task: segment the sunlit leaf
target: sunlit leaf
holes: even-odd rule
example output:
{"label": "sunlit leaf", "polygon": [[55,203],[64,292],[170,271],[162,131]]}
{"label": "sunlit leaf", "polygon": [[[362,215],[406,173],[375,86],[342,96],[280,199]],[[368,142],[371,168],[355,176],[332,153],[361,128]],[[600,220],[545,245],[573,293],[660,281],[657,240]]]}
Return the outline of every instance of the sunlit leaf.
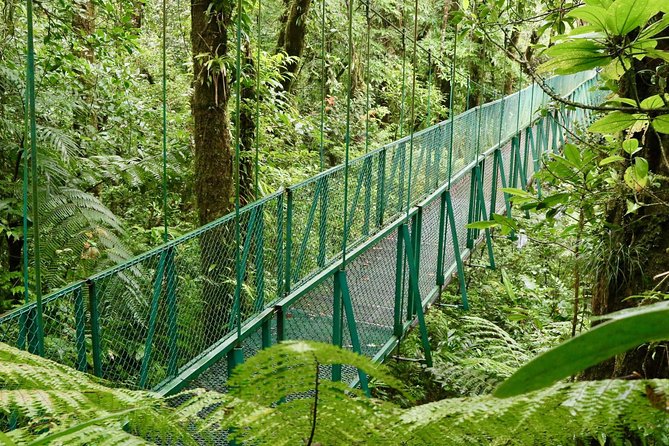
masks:
{"label": "sunlit leaf", "polygon": [[497,388],[493,395],[503,398],[518,395],[543,388],[641,344],[648,342],[669,339],[669,301],[636,309],[602,324],[540,355],[521,368]]}
{"label": "sunlit leaf", "polygon": [[603,133],[612,134],[626,129],[632,126],[639,119],[639,115],[625,113],[618,111],[613,111],[600,119],[590,126],[589,131],[596,133]]}

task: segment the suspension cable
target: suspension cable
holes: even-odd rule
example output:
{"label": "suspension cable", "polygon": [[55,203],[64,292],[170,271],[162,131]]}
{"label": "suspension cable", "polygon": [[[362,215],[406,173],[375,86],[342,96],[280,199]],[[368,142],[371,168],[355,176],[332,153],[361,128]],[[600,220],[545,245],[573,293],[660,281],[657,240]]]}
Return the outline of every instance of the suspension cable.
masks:
{"label": "suspension cable", "polygon": [[257,59],[255,72],[256,76],[256,90],[255,94],[256,98],[255,123],[255,146],[254,169],[255,176],[254,179],[254,196],[257,201],[259,198],[259,162],[260,140],[260,96],[261,98],[260,90],[261,86],[260,79],[261,57],[261,18],[262,8],[261,0],[258,0],[257,27]]}
{"label": "suspension cable", "polygon": [[168,241],[168,217],[167,194],[167,92],[166,94],[167,84],[166,53],[167,10],[166,5],[166,0],[162,0],[162,40],[161,44],[162,48],[162,182],[163,220],[164,226],[163,239],[164,243]]}
{"label": "suspension cable", "polygon": [[353,47],[352,29],[353,9],[353,1],[349,0],[348,3],[348,68],[347,91],[346,121],[345,144],[344,188],[343,230],[344,229],[342,244],[342,261],[341,265],[342,269],[346,267],[347,242],[348,224],[348,188],[349,178],[350,134],[351,101],[352,97],[352,69]]}
{"label": "suspension cable", "polygon": [[[35,61],[33,19],[33,0],[27,0],[27,45],[26,84],[27,106],[30,136],[32,187],[32,212],[33,234],[33,243],[35,270],[36,321],[37,327],[37,352],[40,356],[44,355],[43,311],[41,274],[39,200],[37,152],[37,137],[35,107]],[[24,190],[24,197],[28,192]],[[26,182],[23,188],[27,188]],[[28,234],[24,233],[24,239]],[[27,251],[23,255],[28,256]],[[27,281],[24,287],[28,287]]]}
{"label": "suspension cable", "polygon": [[366,81],[366,85],[365,120],[365,153],[368,153],[369,149],[369,119],[370,121],[369,112],[370,101],[371,65],[370,43],[371,35],[371,30],[370,7],[369,2],[366,6],[366,27],[367,25],[366,34],[366,71],[365,75]]}
{"label": "suspension cable", "polygon": [[431,107],[432,73],[432,53],[431,48],[428,53],[428,69],[427,92],[427,100],[426,123],[424,127],[429,127],[431,123]]}
{"label": "suspension cable", "polygon": [[453,149],[455,126],[453,109],[454,105],[455,79],[455,66],[457,58],[457,23],[455,27],[453,46],[453,54],[451,66],[450,92],[449,95],[449,118],[451,122],[450,135],[450,145],[448,161],[448,171],[447,171],[449,186],[449,190],[450,188]]}
{"label": "suspension cable", "polygon": [[326,80],[327,76],[325,59],[326,53],[325,28],[326,4],[326,0],[322,0],[321,33],[321,97],[320,120],[320,132],[319,155],[319,163],[320,171],[324,171],[324,130],[325,108],[325,104]]}
{"label": "suspension cable", "polygon": [[241,111],[241,26],[242,4],[242,0],[237,0],[236,39],[236,60],[235,64],[236,76],[235,131],[235,158],[234,162],[235,198],[235,242],[236,278],[235,301],[232,307],[236,309],[236,316],[237,338],[239,340],[241,336],[241,290],[242,282],[240,260],[240,247],[241,241],[240,218],[240,161]]}
{"label": "suspension cable", "polygon": [[408,175],[406,217],[405,223],[410,217],[411,191],[413,160],[414,136],[415,104],[416,82],[417,50],[418,17],[418,0],[414,0],[414,31],[412,63],[413,64],[412,77],[412,85],[410,111],[411,118],[409,123],[410,127],[410,141],[409,145],[410,149]]}

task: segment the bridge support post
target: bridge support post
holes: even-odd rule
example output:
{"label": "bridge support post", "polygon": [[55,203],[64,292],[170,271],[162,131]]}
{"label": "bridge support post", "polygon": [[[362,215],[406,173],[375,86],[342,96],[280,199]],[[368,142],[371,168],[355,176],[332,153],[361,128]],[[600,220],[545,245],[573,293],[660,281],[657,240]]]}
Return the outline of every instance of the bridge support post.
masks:
{"label": "bridge support post", "polygon": [[142,359],[140,375],[138,385],[139,388],[144,388],[148,379],[148,375],[151,358],[153,344],[152,344],[155,331],[157,317],[160,297],[162,293],[162,284],[164,279],[164,275],[166,255],[166,251],[163,251],[159,259],[159,263],[154,280],[153,289],[153,294],[151,302],[147,334],[145,342],[144,354]]}
{"label": "bridge support post", "polygon": [[446,211],[446,194],[444,191],[440,196],[439,225],[438,243],[436,277],[436,285],[442,288],[445,282],[444,269],[444,252],[446,225],[447,218]]}
{"label": "bridge support post", "polygon": [[230,378],[232,372],[236,367],[244,362],[244,358],[243,349],[239,343],[238,345],[228,352],[226,356],[227,361],[227,365],[228,379]]}
{"label": "bridge support post", "polygon": [[395,291],[394,314],[394,327],[393,331],[396,338],[401,339],[403,332],[402,310],[403,292],[403,286],[404,278],[403,274],[404,270],[404,262],[403,239],[401,229],[398,228],[396,243],[396,270]]}
{"label": "bridge support post", "polygon": [[[420,271],[420,245],[422,234],[422,224],[423,210],[422,206],[418,206],[416,214],[412,218],[411,228],[412,240],[412,246],[406,246],[406,249],[410,249],[413,251],[413,255],[416,271]],[[415,278],[411,274],[409,277],[410,284],[409,285],[407,304],[407,309],[406,320],[412,320],[416,312],[414,294],[414,288],[410,282],[414,280],[418,280],[418,273]]]}
{"label": "bridge support post", "polygon": [[[360,339],[358,335],[357,326],[346,276],[345,270],[339,270],[334,274],[335,288],[335,297],[339,294],[338,302],[341,306],[339,312],[341,317],[341,307],[343,306],[352,345],[353,351],[362,355]],[[362,389],[368,397],[370,395],[367,376],[362,370],[358,370],[359,381]],[[341,379],[341,365],[337,365],[339,368],[339,379]],[[335,377],[335,366],[333,366],[333,381]],[[342,338],[340,338],[337,341],[341,347]],[[340,329],[340,333],[343,333],[343,329]]]}
{"label": "bridge support post", "polygon": [[[413,300],[414,311],[418,319],[421,341],[425,356],[425,360],[428,367],[432,367],[433,364],[427,329],[418,281],[418,267],[417,260],[414,255],[415,240],[419,234],[414,233],[413,240],[406,223],[400,226],[407,257],[407,261],[409,268],[410,279],[409,281],[411,290],[409,294],[410,298],[409,300]],[[412,313],[409,319],[414,319]]]}
{"label": "bridge support post", "polygon": [[167,371],[170,377],[176,376],[178,369],[178,333],[177,318],[178,314],[177,301],[177,288],[174,259],[175,255],[175,251],[174,247],[170,247],[167,251],[165,276],[166,274],[166,289],[167,297],[166,301],[167,307],[167,320],[168,326],[167,330],[169,355]]}
{"label": "bridge support post", "polygon": [[326,257],[326,239],[327,233],[326,229],[327,225],[328,193],[328,176],[324,175],[322,178],[320,186],[322,190],[320,191],[319,228],[319,248],[317,260],[317,265],[322,268],[325,265]]}
{"label": "bridge support post", "polygon": [[469,309],[465,278],[464,275],[464,268],[460,251],[456,226],[450,190],[445,193],[446,197],[446,201],[449,223],[451,230],[452,242],[453,244],[460,289],[463,309],[468,310]]}
{"label": "bridge support post", "polygon": [[91,329],[92,352],[93,366],[93,372],[96,377],[102,377],[101,350],[101,337],[99,321],[99,311],[97,295],[96,282],[89,279],[87,283],[89,291],[89,309]]}
{"label": "bridge support post", "polygon": [[377,187],[376,206],[376,228],[383,226],[383,221],[385,198],[385,181],[386,159],[387,150],[384,147],[379,153],[379,157],[377,171],[377,179],[378,183]]}
{"label": "bridge support post", "polygon": [[[489,268],[494,270],[496,268],[495,263],[491,236],[489,228],[484,229],[489,259]],[[477,185],[477,189],[479,202],[484,204],[485,202],[483,186],[483,180],[480,166],[475,167]],[[482,221],[487,221],[488,217],[485,205],[481,205],[478,211],[477,220],[480,215]]]}

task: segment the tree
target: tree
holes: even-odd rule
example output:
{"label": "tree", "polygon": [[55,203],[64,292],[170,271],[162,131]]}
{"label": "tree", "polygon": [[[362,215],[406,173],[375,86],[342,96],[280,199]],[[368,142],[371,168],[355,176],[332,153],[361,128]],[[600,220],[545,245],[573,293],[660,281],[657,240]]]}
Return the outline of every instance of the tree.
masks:
{"label": "tree", "polygon": [[277,52],[284,52],[291,58],[285,66],[282,72],[283,78],[282,84],[284,91],[290,91],[294,83],[299,66],[299,60],[302,56],[304,48],[306,34],[308,13],[311,4],[311,0],[284,0],[285,9],[280,21],[280,29],[277,42]]}

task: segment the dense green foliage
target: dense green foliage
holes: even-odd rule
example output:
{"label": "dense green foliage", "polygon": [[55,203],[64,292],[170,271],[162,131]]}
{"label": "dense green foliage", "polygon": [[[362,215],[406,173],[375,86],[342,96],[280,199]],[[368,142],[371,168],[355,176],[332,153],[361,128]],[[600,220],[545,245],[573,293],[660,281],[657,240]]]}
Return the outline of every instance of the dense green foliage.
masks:
{"label": "dense green foliage", "polygon": [[563,444],[578,438],[617,442],[626,434],[648,439],[654,444],[668,444],[666,435],[669,421],[666,394],[669,389],[664,381],[605,381],[558,385],[530,395],[502,400],[490,396],[465,399],[451,399],[403,410],[386,402],[366,398],[358,391],[327,379],[329,367],[337,363],[357,367],[397,388],[401,386],[381,367],[364,358],[328,345],[304,342],[292,342],[276,346],[259,354],[236,370],[228,395],[194,389],[165,402],[152,393],[112,389],[81,373],[0,344],[2,376],[0,383],[0,424],[13,424],[15,429],[0,437],[7,444],[177,444],[195,444],[212,441],[225,434],[256,444],[428,444]]}

